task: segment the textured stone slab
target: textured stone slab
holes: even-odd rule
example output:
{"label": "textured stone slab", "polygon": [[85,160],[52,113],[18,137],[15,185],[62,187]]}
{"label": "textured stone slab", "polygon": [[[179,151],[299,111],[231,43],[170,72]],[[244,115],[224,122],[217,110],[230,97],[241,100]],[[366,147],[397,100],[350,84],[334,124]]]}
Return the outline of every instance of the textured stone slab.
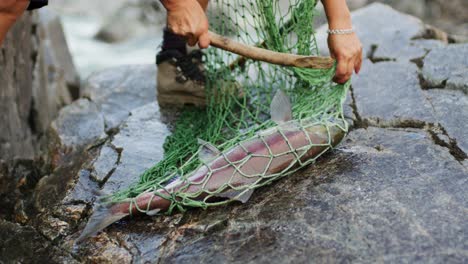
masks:
{"label": "textured stone slab", "polygon": [[132,110],[148,103],[156,101],[156,65],[127,65],[108,69],[94,74],[88,79],[83,89],[82,96],[87,97],[98,105],[102,112],[105,118],[106,130],[112,129],[118,127],[129,115]]}
{"label": "textured stone slab", "polygon": [[104,118],[96,105],[92,102],[86,99],[80,99],[76,101],[60,110],[59,115],[56,120],[53,121],[51,127],[53,131],[59,139],[61,146],[72,147],[84,146],[91,143],[100,138],[104,138],[106,136],[104,130]]}
{"label": "textured stone slab", "polygon": [[32,27],[32,14],[24,14],[15,24],[7,35],[4,42],[0,48],[0,111],[2,114],[0,116],[0,156],[3,159],[26,158],[31,158],[35,155],[35,151],[32,140],[32,132],[29,126],[28,117],[33,107],[31,104],[32,98],[32,63],[30,60],[30,55],[33,50],[31,34],[26,34],[21,32],[28,32]]}
{"label": "textured stone slab", "polygon": [[[467,260],[466,245],[468,218],[465,211],[468,205],[468,194],[463,186],[467,184],[467,171],[444,148],[433,144],[428,134],[420,131],[393,131],[382,129],[370,129],[353,131],[341,148],[320,160],[318,164],[257,192],[247,204],[230,206],[204,211],[187,212],[183,220],[167,236],[166,244],[159,247],[161,263],[225,262],[242,263],[309,263],[312,259],[316,262],[344,263],[348,262],[365,263],[386,262],[461,263]],[[113,226],[110,230],[121,230],[119,226]]]}
{"label": "textured stone slab", "polygon": [[161,263],[192,263],[196,262],[221,263],[309,263],[310,261],[339,263],[344,262],[371,263],[381,262],[463,263],[468,259],[465,242],[468,235],[468,218],[465,211],[468,206],[468,194],[466,190],[468,170],[449,153],[447,148],[436,145],[429,134],[421,130],[393,130],[377,128],[353,130],[338,149],[322,158],[315,164],[270,186],[257,190],[247,204],[236,203],[207,210],[190,210],[186,213],[169,216],[139,217],[113,224],[83,248],[80,254],[84,259],[106,261],[157,261]]}
{"label": "textured stone slab", "polygon": [[140,175],[147,169],[154,165],[163,158],[164,152],[162,147],[166,137],[169,133],[168,128],[160,120],[159,106],[155,103],[150,103],[131,112],[131,115],[120,128],[119,132],[111,142],[114,147],[121,150],[120,157],[120,162],[104,186],[104,192],[112,192],[123,189],[138,181]]}
{"label": "textured stone slab", "polygon": [[98,182],[103,182],[117,165],[119,158],[119,153],[113,148],[107,145],[105,145],[100,151],[100,153],[93,165],[94,169],[91,176]]}
{"label": "textured stone slab", "polygon": [[61,203],[67,204],[82,203],[90,203],[94,200],[95,196],[95,192],[92,191],[99,189],[97,184],[91,180],[90,176],[90,172],[86,170],[80,170],[78,176],[78,181],[74,187],[74,188],[70,189],[65,197]]}
{"label": "textured stone slab", "polygon": [[457,146],[466,154],[468,154],[468,96],[462,92],[458,91],[435,89],[431,89],[426,92],[433,106],[438,121],[446,131],[451,138],[456,140]]}
{"label": "textured stone slab", "polygon": [[446,88],[461,90],[468,94],[468,44],[455,44],[445,47],[434,49],[425,57],[422,72],[424,80],[429,87],[442,87],[446,85]]}
{"label": "textured stone slab", "polygon": [[386,126],[412,122],[434,122],[434,118],[431,105],[420,88],[418,76],[418,69],[413,63],[405,62],[382,62],[373,64],[368,60],[363,62],[362,72],[352,79],[352,84],[358,112],[361,118],[365,121],[375,125],[382,125]]}
{"label": "textured stone slab", "polygon": [[68,253],[55,246],[42,235],[30,226],[23,226],[9,222],[0,219],[0,246],[0,263],[80,263]]}
{"label": "textured stone slab", "polygon": [[49,74],[62,75],[59,77],[64,79],[74,98],[76,98],[79,94],[80,79],[74,64],[72,56],[68,47],[67,42],[60,18],[58,15],[47,8],[42,8],[37,11],[39,24],[40,38],[46,37],[46,39],[42,39],[44,51],[47,57],[45,62],[49,68]]}

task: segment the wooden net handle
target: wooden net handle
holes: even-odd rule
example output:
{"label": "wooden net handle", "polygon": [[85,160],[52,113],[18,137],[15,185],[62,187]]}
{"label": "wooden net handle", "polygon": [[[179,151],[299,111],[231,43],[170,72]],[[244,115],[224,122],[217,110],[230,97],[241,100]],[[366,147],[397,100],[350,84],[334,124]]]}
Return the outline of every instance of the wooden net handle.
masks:
{"label": "wooden net handle", "polygon": [[209,32],[211,44],[210,45],[248,58],[284,66],[290,66],[303,68],[326,69],[333,67],[335,60],[330,57],[306,56],[277,52],[257,47],[246,45],[233,40],[210,31]]}

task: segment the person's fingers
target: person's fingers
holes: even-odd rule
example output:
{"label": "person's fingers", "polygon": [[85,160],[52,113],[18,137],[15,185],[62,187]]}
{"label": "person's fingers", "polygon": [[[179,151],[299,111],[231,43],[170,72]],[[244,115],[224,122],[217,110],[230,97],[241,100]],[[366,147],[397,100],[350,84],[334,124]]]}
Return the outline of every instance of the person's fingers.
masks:
{"label": "person's fingers", "polygon": [[362,63],[362,60],[360,56],[359,57],[355,59],[354,66],[354,70],[357,75],[360,71]]}
{"label": "person's fingers", "polygon": [[196,37],[194,37],[196,36],[192,34],[188,34],[187,39],[187,44],[190,46],[194,46],[196,45],[198,41]]}
{"label": "person's fingers", "polygon": [[338,63],[336,69],[335,75],[333,79],[336,83],[341,83],[339,84],[346,82],[346,78],[348,74],[348,62],[347,60],[342,58],[343,59],[338,59]]}
{"label": "person's fingers", "polygon": [[210,44],[210,38],[208,33],[203,33],[205,34],[202,34],[199,38],[198,44],[201,49],[208,48],[208,47]]}
{"label": "person's fingers", "polygon": [[355,60],[354,69],[357,75],[360,72],[362,64],[362,47],[360,48]]}
{"label": "person's fingers", "polygon": [[344,82],[346,82],[351,78],[352,74],[353,74],[354,68],[355,63],[353,59],[350,59],[348,62],[347,67],[347,71],[346,75],[344,79]]}

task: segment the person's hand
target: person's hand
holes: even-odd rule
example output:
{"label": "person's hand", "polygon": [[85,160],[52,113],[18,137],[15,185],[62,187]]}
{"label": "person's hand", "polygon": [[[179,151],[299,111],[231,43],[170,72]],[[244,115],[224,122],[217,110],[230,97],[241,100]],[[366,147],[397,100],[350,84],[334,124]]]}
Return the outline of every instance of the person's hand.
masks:
{"label": "person's hand", "polygon": [[4,37],[5,39],[6,34],[10,28],[14,23],[19,16],[25,11],[29,4],[29,0],[0,0],[0,45],[2,44]]}
{"label": "person's hand", "polygon": [[29,0],[1,0],[0,3],[0,14],[3,16],[7,16],[7,17],[16,19],[27,8],[29,4]]}
{"label": "person's hand", "polygon": [[342,84],[349,80],[353,73],[354,72],[359,73],[361,67],[362,61],[362,46],[360,41],[354,32],[351,34],[345,34],[341,35],[335,34],[330,34],[328,37],[328,44],[331,56],[337,60],[337,66],[335,75],[332,81]]}
{"label": "person's hand", "polygon": [[187,38],[187,43],[191,46],[198,44],[200,48],[206,48],[210,45],[210,40],[208,32],[208,20],[204,11],[200,4],[195,0],[186,0],[182,1],[178,0],[167,0],[162,2],[167,10],[167,27],[175,34],[183,36]]}

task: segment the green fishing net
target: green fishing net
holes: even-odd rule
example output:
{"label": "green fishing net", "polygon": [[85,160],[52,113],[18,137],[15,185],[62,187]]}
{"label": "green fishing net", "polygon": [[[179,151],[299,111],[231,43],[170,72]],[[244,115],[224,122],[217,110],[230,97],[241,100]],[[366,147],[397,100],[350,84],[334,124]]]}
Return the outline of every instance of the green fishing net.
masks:
{"label": "green fishing net", "polygon": [[[323,153],[332,148],[331,130],[340,129],[344,134],[347,130],[342,108],[348,85],[337,85],[331,82],[335,69],[319,70],[279,66],[252,60],[215,48],[209,48],[205,53],[207,108],[186,107],[176,122],[172,135],[168,137],[164,145],[165,158],[142,174],[138,183],[111,196],[111,202],[118,202],[150,192],[172,201],[169,213],[176,209],[183,210],[188,207],[205,207],[230,202],[236,197],[221,201],[217,200],[211,201],[211,197],[229,190],[237,190],[236,198],[248,191],[264,185],[289,174],[313,162]],[[210,0],[208,15],[212,31],[243,43],[280,52],[305,55],[319,55],[313,29],[316,0]],[[202,168],[208,171],[200,185],[207,184],[218,171],[229,166],[233,168],[229,179],[216,190],[203,190],[207,194],[203,199],[199,199],[200,192],[196,193],[184,191],[188,188],[189,182],[185,181],[187,188],[181,188],[169,195],[157,193],[175,178],[184,181],[196,170]],[[291,99],[294,125],[307,142],[299,149],[289,143],[288,129],[276,125],[270,118],[270,103],[277,89],[283,90]],[[201,150],[198,139],[213,143],[221,152],[220,157],[226,161],[226,167],[212,169],[197,157]],[[259,141],[268,152],[260,154],[250,153],[240,160],[232,161],[223,153],[234,148],[248,148],[249,143]],[[282,135],[289,148],[277,153],[272,150],[269,137]],[[274,165],[275,159],[290,154],[291,163],[272,174],[267,168]],[[252,172],[247,169],[247,162],[253,158],[265,158],[265,170]],[[310,128],[320,130],[323,137],[319,140],[310,137]],[[318,153],[310,157],[303,156],[314,147]],[[238,185],[239,177],[245,177],[248,184]],[[150,208],[137,208],[143,212]]]}

